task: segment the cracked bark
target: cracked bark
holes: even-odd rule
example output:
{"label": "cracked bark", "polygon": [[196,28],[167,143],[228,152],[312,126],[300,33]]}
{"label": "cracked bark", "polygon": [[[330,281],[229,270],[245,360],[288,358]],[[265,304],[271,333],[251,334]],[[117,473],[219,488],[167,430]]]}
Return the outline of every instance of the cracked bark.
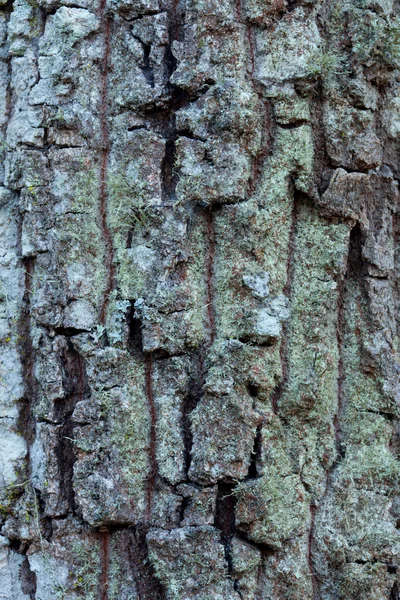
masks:
{"label": "cracked bark", "polygon": [[59,596],[89,600],[209,600],[393,600],[399,596],[399,414],[398,307],[400,134],[398,0],[304,0],[288,1],[228,0],[210,4],[188,0],[109,0],[72,4],[51,0],[10,0],[0,6],[0,150],[4,165],[0,170],[0,334],[3,361],[0,370],[0,580],[9,600],[49,600]]}

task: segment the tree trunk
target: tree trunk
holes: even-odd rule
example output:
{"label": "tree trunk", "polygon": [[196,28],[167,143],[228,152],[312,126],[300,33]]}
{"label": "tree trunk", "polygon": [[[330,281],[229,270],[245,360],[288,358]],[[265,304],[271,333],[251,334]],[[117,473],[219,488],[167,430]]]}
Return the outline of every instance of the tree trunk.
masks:
{"label": "tree trunk", "polygon": [[398,321],[400,125],[400,0],[29,0],[0,0],[0,113],[2,165],[0,191],[1,359],[0,471],[1,493],[0,600],[397,600],[400,596],[400,498],[395,496],[399,478],[399,402]]}

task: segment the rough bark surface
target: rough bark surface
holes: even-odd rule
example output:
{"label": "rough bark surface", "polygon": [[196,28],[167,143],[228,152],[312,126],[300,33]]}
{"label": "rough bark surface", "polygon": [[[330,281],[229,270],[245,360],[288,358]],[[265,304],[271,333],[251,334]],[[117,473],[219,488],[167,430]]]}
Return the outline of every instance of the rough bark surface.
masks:
{"label": "rough bark surface", "polygon": [[0,170],[0,386],[0,600],[399,600],[400,594],[399,403],[398,328],[399,324],[400,2],[391,0],[0,0],[0,117],[2,166]]}

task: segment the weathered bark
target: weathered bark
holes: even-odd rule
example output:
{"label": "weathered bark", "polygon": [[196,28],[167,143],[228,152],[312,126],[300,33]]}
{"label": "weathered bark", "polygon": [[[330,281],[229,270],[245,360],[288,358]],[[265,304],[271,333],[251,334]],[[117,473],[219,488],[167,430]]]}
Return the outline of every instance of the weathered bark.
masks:
{"label": "weathered bark", "polygon": [[399,598],[400,525],[398,414],[399,399],[398,320],[400,129],[400,2],[391,0],[0,0],[0,120],[4,169],[0,170],[1,381],[0,458],[1,512],[0,599],[30,600],[395,600]]}

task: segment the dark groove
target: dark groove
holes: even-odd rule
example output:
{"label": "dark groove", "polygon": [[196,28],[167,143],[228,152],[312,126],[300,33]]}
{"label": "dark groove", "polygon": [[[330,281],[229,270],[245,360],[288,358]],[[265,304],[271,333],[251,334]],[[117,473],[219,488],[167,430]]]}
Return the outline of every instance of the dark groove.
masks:
{"label": "dark groove", "polygon": [[251,382],[249,384],[248,382],[247,389],[248,391],[250,396],[254,398],[257,398],[259,394],[259,387],[255,384]]}
{"label": "dark groove", "polygon": [[25,438],[29,447],[33,443],[35,436],[35,427],[32,416],[32,411],[37,395],[37,384],[34,372],[34,368],[35,352],[33,346],[31,335],[31,307],[32,279],[34,274],[35,262],[35,257],[27,257],[22,260],[22,265],[25,272],[25,287],[22,304],[22,308],[19,321],[19,347],[24,377],[24,396],[20,402],[18,429]]}
{"label": "dark groove", "polygon": [[303,125],[308,125],[309,123],[308,121],[304,119],[305,120],[299,120],[294,122],[286,123],[277,123],[277,126],[282,129],[289,130],[293,130],[298,128],[302,126]]}
{"label": "dark groove", "polygon": [[137,526],[130,529],[130,542],[128,548],[128,552],[132,569],[133,576],[137,586],[139,600],[165,600],[165,594],[162,585],[156,577],[154,570],[149,560],[148,553],[148,549],[146,540],[147,528],[142,526]]}
{"label": "dark groove", "polygon": [[225,550],[225,557],[228,567],[228,574],[233,572],[231,549],[231,541],[235,533],[236,528],[235,523],[235,513],[236,499],[235,490],[236,484],[232,483],[219,482],[218,485],[214,526],[221,531],[221,542],[224,546]]}
{"label": "dark groove", "polygon": [[[339,283],[338,288],[337,311],[337,341],[339,353],[338,368],[337,408],[333,423],[336,452],[336,459],[326,473],[326,479],[325,490],[320,503],[322,505],[332,487],[332,482],[334,473],[338,465],[345,456],[341,441],[341,416],[343,412],[343,405],[344,401],[343,394],[344,369],[343,356],[344,311],[344,301],[349,281],[357,281],[359,285],[363,289],[363,274],[366,269],[362,254],[363,239],[360,225],[357,223],[352,229],[350,233],[349,244],[349,251],[347,263],[347,268],[343,278]],[[321,597],[320,582],[313,572],[313,553],[315,516],[317,510],[313,502],[310,506],[311,522],[309,534],[308,547],[309,566],[313,584],[313,600],[317,600]]]}
{"label": "dark groove", "polygon": [[99,531],[100,551],[100,569],[99,592],[99,600],[108,600],[109,575],[110,557],[110,551],[111,535],[109,531]]}
{"label": "dark groove", "polygon": [[67,347],[63,352],[61,360],[63,387],[66,393],[65,398],[55,401],[54,405],[56,422],[61,423],[61,427],[58,434],[58,443],[56,452],[59,468],[61,486],[60,487],[61,501],[65,500],[68,504],[70,511],[74,514],[76,511],[75,495],[73,487],[73,471],[76,457],[73,439],[74,437],[74,425],[72,418],[77,402],[90,397],[90,388],[88,383],[84,359],[77,351],[74,347],[71,341],[67,338]]}
{"label": "dark groove", "polygon": [[216,245],[214,222],[214,217],[212,207],[209,207],[205,212],[207,229],[206,233],[208,245],[208,251],[206,268],[207,304],[209,335],[209,341],[210,345],[214,342],[216,334],[215,324],[214,303],[214,265]]}
{"label": "dark groove", "polygon": [[320,596],[319,591],[319,583],[317,578],[314,572],[313,549],[315,530],[315,525],[316,507],[314,503],[310,503],[310,526],[308,535],[307,552],[307,559],[310,575],[312,586],[312,600],[319,600]]}
{"label": "dark groove", "polygon": [[132,300],[128,309],[127,318],[129,334],[128,341],[128,349],[131,354],[143,353],[142,325],[141,320],[136,316],[135,311],[135,300]]}
{"label": "dark groove", "polygon": [[253,36],[253,28],[246,20],[242,18],[242,9],[240,0],[236,0],[236,10],[238,22],[244,22],[246,29],[246,33],[250,59],[250,69],[247,70],[251,84],[259,99],[260,104],[263,109],[264,124],[262,130],[262,137],[259,151],[253,159],[252,171],[249,184],[248,194],[251,196],[256,189],[262,174],[264,162],[270,150],[271,144],[271,105],[265,98],[264,91],[257,80],[254,75],[255,69],[255,60]]}
{"label": "dark groove", "polygon": [[250,464],[248,472],[248,478],[251,479],[259,478],[260,476],[258,470],[258,466],[260,462],[261,458],[262,442],[262,426],[261,424],[257,426],[256,434],[254,440],[253,451],[252,449]]}
{"label": "dark groove", "polygon": [[153,358],[151,354],[148,354],[145,358],[145,368],[146,394],[150,418],[150,446],[149,450],[150,470],[148,481],[146,517],[147,522],[151,520],[151,515],[153,495],[158,468],[157,469],[156,452],[156,431],[157,419],[152,387]]}
{"label": "dark groove", "polygon": [[155,87],[154,73],[152,65],[150,59],[151,45],[143,42],[139,37],[134,35],[133,37],[142,45],[143,53],[143,66],[140,68],[145,78],[147,83],[149,84],[151,88]]}
{"label": "dark groove", "polygon": [[21,592],[29,596],[30,600],[36,600],[36,590],[37,588],[36,575],[30,568],[29,561],[26,555],[21,565],[20,572]]}
{"label": "dark groove", "polygon": [[100,117],[100,124],[102,139],[102,146],[100,168],[100,179],[99,202],[100,221],[105,247],[105,262],[107,273],[106,284],[103,302],[100,311],[99,321],[104,325],[106,320],[106,315],[111,293],[114,287],[115,281],[114,250],[110,232],[107,221],[108,189],[108,167],[110,147],[110,139],[107,113],[108,111],[108,75],[110,56],[111,19],[106,13],[106,0],[101,0],[100,11],[100,17],[104,34],[104,53],[102,62],[101,77],[101,94]]}
{"label": "dark groove", "polygon": [[392,588],[390,595],[389,600],[400,600],[400,591],[399,586],[397,582],[395,582]]}
{"label": "dark groove", "polygon": [[162,199],[165,201],[176,199],[176,185],[178,180],[175,168],[176,154],[176,144],[177,136],[175,126],[175,112],[171,117],[171,122],[172,120],[174,130],[172,139],[167,139],[165,145],[165,152],[163,161],[161,167],[162,191]]}
{"label": "dark groove", "polygon": [[199,398],[196,398],[193,394],[189,393],[183,400],[182,405],[182,422],[184,439],[185,457],[185,471],[187,475],[191,465],[191,456],[193,441],[193,436],[191,431],[190,422],[190,414],[198,404]]}

